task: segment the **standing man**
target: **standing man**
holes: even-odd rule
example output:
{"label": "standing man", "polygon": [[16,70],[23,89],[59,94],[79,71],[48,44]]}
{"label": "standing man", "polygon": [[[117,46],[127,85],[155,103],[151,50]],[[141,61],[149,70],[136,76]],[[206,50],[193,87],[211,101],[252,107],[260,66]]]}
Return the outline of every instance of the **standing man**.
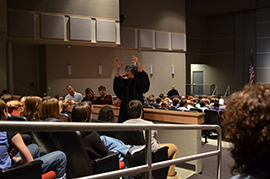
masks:
{"label": "standing man", "polygon": [[72,85],[68,85],[66,88],[69,94],[64,98],[67,99],[71,99],[75,101],[76,102],[81,102],[83,98],[81,93],[79,93],[75,92],[73,86]]}

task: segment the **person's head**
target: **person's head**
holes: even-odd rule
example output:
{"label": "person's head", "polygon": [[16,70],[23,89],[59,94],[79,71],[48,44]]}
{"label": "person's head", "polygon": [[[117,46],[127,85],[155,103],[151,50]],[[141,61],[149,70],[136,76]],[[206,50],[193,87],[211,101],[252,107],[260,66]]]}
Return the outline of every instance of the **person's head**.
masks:
{"label": "person's head", "polygon": [[126,65],[125,71],[126,71],[127,78],[130,79],[135,78],[133,77],[137,74],[138,70],[138,67],[133,64],[130,64]]}
{"label": "person's head", "polygon": [[75,92],[74,93],[74,89],[72,85],[68,85],[66,88],[68,93],[72,96],[73,96]]}
{"label": "person's head", "polygon": [[[270,109],[270,85],[256,84],[258,85],[250,85],[246,86],[240,91],[234,93],[230,97],[227,103],[227,107],[222,114],[223,121],[222,126],[226,139],[233,144],[230,149],[232,158],[235,160],[234,166],[233,166],[231,171],[234,172],[244,173],[249,175],[256,171],[260,170],[264,171],[269,175],[269,171],[270,147],[270,117],[269,113]],[[260,178],[266,178],[265,176]]]}
{"label": "person's head", "polygon": [[9,114],[12,115],[20,116],[21,112],[23,111],[22,104],[17,100],[10,100],[12,101],[8,101],[6,105],[7,105],[8,111]]}
{"label": "person's head", "polygon": [[2,120],[7,120],[8,118],[8,114],[6,105],[4,101],[0,98],[0,112],[1,120],[4,121]]}
{"label": "person's head", "polygon": [[173,89],[171,90],[175,90],[175,86],[173,84],[171,88]]}
{"label": "person's head", "polygon": [[142,103],[138,100],[132,100],[128,103],[127,110],[127,111],[129,115],[130,119],[140,118],[142,114],[143,108],[143,107]]}
{"label": "person's head", "polygon": [[46,118],[52,117],[57,118],[59,117],[60,110],[59,107],[59,103],[57,99],[56,98],[53,98],[45,100],[42,102],[42,104],[40,112],[41,117],[45,119]]}
{"label": "person's head", "polygon": [[62,104],[63,109],[71,112],[75,104],[75,101],[71,99],[65,99]]}
{"label": "person's head", "polygon": [[178,105],[179,101],[179,98],[173,98],[173,100],[172,101],[174,106]]}
{"label": "person's head", "polygon": [[[71,120],[73,122],[84,122],[91,121],[91,115],[92,111],[90,106],[88,102],[79,102],[81,103],[76,103],[72,111]],[[90,100],[89,102],[91,103]]]}
{"label": "person's head", "polygon": [[162,98],[161,97],[157,97],[156,99],[156,103],[160,104],[159,103],[161,102]]}
{"label": "person's head", "polygon": [[187,101],[188,100],[184,99],[180,101],[180,107],[187,107]]}
{"label": "person's head", "polygon": [[98,120],[109,122],[114,122],[114,118],[115,116],[113,112],[113,109],[109,106],[105,106],[101,108],[98,115]]}
{"label": "person's head", "polygon": [[201,99],[199,103],[201,107],[207,106],[206,105],[206,101],[203,97],[203,99]]}
{"label": "person's head", "polygon": [[40,97],[36,96],[29,96],[25,98],[24,104],[24,108],[21,114],[21,115],[25,117],[29,120],[40,120],[40,116],[39,112],[42,101],[42,99]]}
{"label": "person's head", "polygon": [[6,103],[11,100],[13,100],[13,96],[10,94],[3,94],[1,97],[2,100]]}
{"label": "person's head", "polygon": [[101,85],[100,87],[99,85],[98,91],[100,95],[101,96],[105,96],[106,92],[106,90],[105,86]]}
{"label": "person's head", "polygon": [[89,99],[92,98],[93,94],[94,94],[92,89],[90,88],[86,88],[85,90],[85,94]]}
{"label": "person's head", "polygon": [[61,94],[59,94],[54,97],[59,101],[63,101],[64,100],[64,96]]}
{"label": "person's head", "polygon": [[164,108],[168,108],[169,106],[169,104],[167,100],[162,100],[161,103],[161,107]]}

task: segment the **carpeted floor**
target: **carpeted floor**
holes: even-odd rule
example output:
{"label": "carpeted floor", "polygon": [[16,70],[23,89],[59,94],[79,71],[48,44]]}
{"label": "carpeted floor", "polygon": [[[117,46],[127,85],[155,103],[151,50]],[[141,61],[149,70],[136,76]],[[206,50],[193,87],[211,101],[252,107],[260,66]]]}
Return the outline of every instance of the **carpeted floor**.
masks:
{"label": "carpeted floor", "polygon": [[[202,174],[195,174],[188,178],[189,179],[208,179],[217,178],[217,156],[213,156],[211,157],[203,158],[202,161]],[[229,153],[228,148],[223,148],[222,151],[222,158],[221,175],[221,179],[230,179],[232,176],[230,172],[230,166],[232,166],[234,162]],[[204,144],[202,147],[202,152],[207,152],[211,151],[216,150],[217,147],[212,145]]]}

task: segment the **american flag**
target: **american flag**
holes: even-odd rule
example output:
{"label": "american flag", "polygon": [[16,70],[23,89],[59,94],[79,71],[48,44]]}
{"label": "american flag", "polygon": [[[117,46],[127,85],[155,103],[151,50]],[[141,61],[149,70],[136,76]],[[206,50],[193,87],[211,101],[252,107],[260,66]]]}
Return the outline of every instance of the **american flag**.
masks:
{"label": "american flag", "polygon": [[251,54],[249,68],[249,72],[250,76],[249,81],[250,84],[254,84],[253,83],[255,79],[255,74],[253,60],[253,54],[251,50]]}

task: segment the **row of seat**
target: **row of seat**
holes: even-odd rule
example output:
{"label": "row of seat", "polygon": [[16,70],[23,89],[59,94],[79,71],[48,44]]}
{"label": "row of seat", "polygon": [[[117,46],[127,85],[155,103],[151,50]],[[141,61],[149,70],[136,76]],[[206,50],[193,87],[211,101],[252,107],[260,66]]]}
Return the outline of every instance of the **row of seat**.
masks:
{"label": "row of seat", "polygon": [[[67,177],[72,178],[101,173],[108,171],[119,170],[118,153],[114,153],[100,159],[93,161],[90,160],[83,145],[82,139],[79,131],[76,132],[32,132],[32,136],[35,142],[40,146],[44,148],[49,152],[56,150],[60,150],[66,153],[68,161],[67,164]],[[123,141],[125,144],[136,145],[144,145],[145,143],[142,132],[138,131],[122,131],[118,133],[119,139]],[[132,167],[145,164],[145,151],[134,157],[129,154],[126,156],[130,167]],[[167,160],[167,147],[163,147],[152,154],[152,162],[157,162]],[[167,177],[168,167],[167,168],[161,169],[154,171],[152,175],[156,178],[164,179]],[[138,175],[143,176],[144,172]]]}

